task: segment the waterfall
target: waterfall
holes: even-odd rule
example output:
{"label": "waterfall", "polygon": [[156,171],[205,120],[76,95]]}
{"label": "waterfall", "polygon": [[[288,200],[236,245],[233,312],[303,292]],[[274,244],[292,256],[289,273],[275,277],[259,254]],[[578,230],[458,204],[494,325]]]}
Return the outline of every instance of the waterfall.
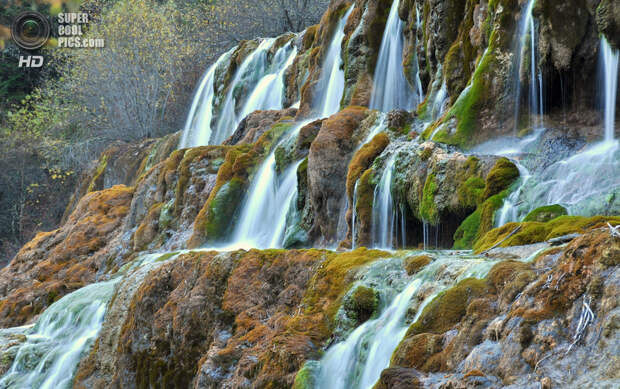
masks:
{"label": "waterfall", "polygon": [[386,112],[395,109],[402,109],[409,110],[416,106],[422,98],[421,93],[421,81],[417,86],[417,93],[413,91],[405,76],[403,64],[403,22],[399,16],[399,8],[400,0],[394,0],[391,8],[384,32],[374,76],[373,90],[370,103],[370,108]]}
{"label": "waterfall", "polygon": [[396,153],[393,153],[387,160],[379,183],[375,188],[373,200],[372,219],[372,238],[373,247],[384,248],[390,249],[394,247],[394,234],[397,228],[398,218],[392,195],[392,183],[394,167],[396,159]]}
{"label": "waterfall", "polygon": [[[318,369],[316,388],[327,389],[371,389],[379,378],[382,371],[389,366],[392,354],[406,333],[409,326],[419,318],[424,308],[438,294],[466,278],[484,278],[495,262],[490,260],[464,255],[454,255],[450,252],[437,252],[438,258],[414,276],[401,288],[401,282],[394,282],[394,278],[384,276],[386,266],[380,263],[374,265],[375,271],[381,274],[380,280],[384,280],[379,290],[382,309],[378,315],[358,327],[344,340],[331,346],[322,358]],[[414,307],[416,315],[408,321],[408,313]],[[373,280],[373,288],[381,281]],[[365,274],[373,274],[372,267]],[[422,301],[419,305],[415,301]]]}
{"label": "waterfall", "polygon": [[291,66],[298,52],[291,42],[277,50],[271,67],[271,71],[260,80],[247,101],[240,116],[242,118],[257,110],[278,110],[283,108],[283,100],[285,96],[285,84],[284,80],[287,69]]}
{"label": "waterfall", "polygon": [[516,52],[515,73],[516,88],[515,103],[515,131],[518,130],[521,92],[521,82],[520,77],[522,73],[523,60],[526,58],[527,51],[529,48],[529,93],[530,119],[530,124],[535,127],[540,127],[544,124],[542,123],[543,107],[543,85],[542,74],[538,68],[537,64],[536,27],[532,12],[536,0],[529,0],[522,16],[519,28],[518,44]]}
{"label": "waterfall", "polygon": [[601,37],[601,62],[603,67],[604,89],[604,138],[606,142],[610,142],[614,140],[615,117],[615,113],[617,94],[618,76],[619,52],[611,47],[605,37]]}
{"label": "waterfall", "polygon": [[253,85],[259,81],[265,73],[267,66],[268,52],[276,39],[270,38],[268,39],[263,39],[257,48],[245,58],[236,73],[233,80],[230,85],[218,118],[216,130],[213,134],[210,144],[220,144],[226,140],[235,130],[242,118],[238,116],[236,112],[237,102],[237,96],[234,95],[238,88]]}
{"label": "waterfall", "polygon": [[[373,126],[369,131],[364,140],[355,150],[354,154],[365,145],[371,141],[377,134],[386,130],[387,128],[387,114],[382,112],[378,116]],[[355,227],[357,216],[356,212],[357,196],[357,189],[359,178],[355,183],[351,206],[352,210],[351,233],[351,240],[352,250],[356,247],[356,231]],[[339,223],[346,223],[345,216],[349,205],[347,200],[344,209],[340,211],[341,218]],[[344,239],[344,236],[339,236],[338,240]]]}
{"label": "waterfall", "polygon": [[354,187],[353,196],[352,212],[351,227],[351,248],[353,251],[356,247],[357,233],[356,229],[357,213],[357,206],[358,188],[359,178],[355,183]]}
{"label": "waterfall", "polygon": [[294,126],[271,151],[256,173],[253,179],[238,222],[233,235],[233,240],[228,249],[235,248],[278,248],[282,246],[286,225],[287,215],[297,193],[297,169],[302,161],[298,161],[292,165],[279,177],[276,170],[276,160],[275,151],[279,145],[295,139],[302,127],[310,122],[305,121]]}
{"label": "waterfall", "polygon": [[203,77],[194,95],[188,116],[185,124],[180,143],[180,148],[194,147],[208,144],[211,137],[211,122],[213,118],[214,83],[216,70],[224,63],[230,59],[233,49],[223,55],[212,65],[209,68]]}
{"label": "waterfall", "polygon": [[339,22],[322,67],[322,73],[315,90],[318,92],[315,96],[316,106],[318,109],[319,117],[328,117],[334,114],[340,110],[340,102],[343,96],[345,83],[342,56],[342,45],[345,34],[344,30],[347,21],[354,8],[353,5]]}
{"label": "waterfall", "polygon": [[0,388],[35,388],[44,389],[71,388],[73,376],[84,351],[90,347],[97,336],[102,325],[107,305],[115,290],[115,285],[121,278],[117,278],[112,280],[89,285],[63,297],[45,310],[31,330],[27,332],[26,341],[20,345],[13,363],[10,369],[0,380]]}

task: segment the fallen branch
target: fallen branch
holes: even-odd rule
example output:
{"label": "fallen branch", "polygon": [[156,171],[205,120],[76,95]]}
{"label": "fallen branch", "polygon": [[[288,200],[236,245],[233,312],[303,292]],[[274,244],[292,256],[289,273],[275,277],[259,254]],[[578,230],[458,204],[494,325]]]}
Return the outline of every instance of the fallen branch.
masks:
{"label": "fallen branch", "polygon": [[503,239],[495,244],[493,246],[481,253],[481,255],[487,254],[490,251],[499,246],[508,239],[515,234],[521,229],[521,225],[519,225],[510,233]]}

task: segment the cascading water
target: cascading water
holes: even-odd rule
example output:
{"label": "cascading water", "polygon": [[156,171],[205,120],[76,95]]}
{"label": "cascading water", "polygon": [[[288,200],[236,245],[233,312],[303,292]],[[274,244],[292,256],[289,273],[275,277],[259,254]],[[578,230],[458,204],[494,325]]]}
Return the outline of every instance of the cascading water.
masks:
{"label": "cascading water", "polygon": [[194,96],[185,126],[182,135],[179,148],[183,148],[194,147],[208,144],[211,137],[211,123],[213,116],[214,84],[216,70],[224,63],[228,61],[234,49],[221,56],[207,71],[203,77]]}
{"label": "cascading water", "polygon": [[[392,195],[393,176],[397,153],[395,151],[387,160],[380,180],[375,188],[373,201],[372,216],[372,243],[373,247],[388,249],[394,248],[396,242],[394,241],[395,235],[399,230],[397,225],[403,221],[399,216],[401,209],[396,205]],[[407,238],[403,235],[400,240],[404,246]]]}
{"label": "cascading water", "polygon": [[257,48],[251,54],[247,56],[238,69],[230,86],[218,117],[216,129],[211,138],[210,144],[220,144],[229,137],[236,128],[242,118],[239,118],[236,111],[237,103],[237,97],[235,93],[240,86],[247,87],[250,85],[255,85],[262,77],[267,69],[268,51],[276,40],[272,38],[267,39],[263,39]]}
{"label": "cascading water", "polygon": [[[373,139],[378,134],[386,130],[387,128],[387,115],[384,113],[380,113],[375,123],[368,133],[363,142],[359,145],[355,151],[356,152]],[[357,190],[358,182],[357,180],[354,187],[353,200],[353,204],[351,204],[352,211],[351,234],[351,244],[353,249],[355,250],[357,238],[356,231],[357,209]],[[345,215],[349,206],[348,200],[340,213],[340,218],[339,225],[346,224]],[[344,239],[344,236],[339,236],[338,240]]]}
{"label": "cascading water", "polygon": [[293,62],[297,54],[297,48],[293,46],[292,42],[290,42],[278,50],[274,57],[270,72],[261,79],[256,86],[247,101],[240,116],[242,118],[257,110],[278,110],[283,108],[283,102],[285,91],[284,77],[287,70]]}
{"label": "cascading water", "polygon": [[0,380],[0,388],[35,388],[44,389],[71,388],[73,375],[84,350],[90,347],[98,334],[104,319],[107,304],[114,292],[116,283],[121,279],[117,278],[113,280],[90,285],[80,289],[64,297],[46,309],[32,329],[27,333],[25,342],[20,345],[11,368]]}
{"label": "cascading water", "polygon": [[[395,109],[402,109],[409,110],[416,106],[422,99],[421,92],[421,81],[416,86],[416,91],[412,90],[405,76],[403,64],[403,22],[399,16],[399,10],[400,0],[394,0],[390,10],[380,49],[374,76],[373,90],[370,103],[371,108],[386,112]],[[418,74],[415,79],[419,79]]]}
{"label": "cascading water", "polygon": [[614,139],[615,127],[615,114],[617,94],[619,63],[620,53],[609,45],[608,41],[603,37],[600,45],[604,84],[603,86],[604,116],[604,140],[611,143]]}
{"label": "cascading water", "polygon": [[323,63],[321,75],[316,87],[315,101],[319,104],[314,106],[318,113],[319,117],[328,117],[334,114],[340,110],[340,102],[343,96],[345,83],[342,57],[342,45],[345,34],[344,30],[346,23],[354,8],[352,5],[339,22],[325,59]]}
{"label": "cascading water", "polygon": [[277,173],[275,150],[281,145],[296,138],[302,127],[310,122],[306,121],[295,125],[272,150],[258,170],[253,180],[238,223],[233,234],[233,242],[229,248],[278,248],[282,246],[286,225],[287,215],[297,193],[297,169],[302,161],[294,163],[279,177]]}
{"label": "cascading water", "polygon": [[[515,70],[515,84],[516,88],[515,103],[515,133],[518,128],[519,120],[521,92],[521,74],[525,72],[524,66],[529,65],[529,96],[530,118],[530,125],[537,128],[542,126],[543,104],[543,84],[542,75],[537,63],[537,49],[536,24],[532,13],[536,0],[529,0],[525,9],[521,17],[516,55]],[[527,58],[529,53],[529,64],[524,64],[523,60]]]}
{"label": "cascading water", "polygon": [[181,252],[157,253],[142,255],[122,267],[118,272],[118,276],[110,280],[89,285],[63,297],[47,308],[32,327],[24,327],[0,329],[0,338],[6,334],[22,334],[25,339],[21,344],[14,346],[17,350],[11,367],[0,379],[0,388],[13,389],[29,388],[48,389],[63,389],[72,387],[73,376],[80,360],[92,345],[101,330],[108,305],[115,293],[119,282],[142,277],[151,270],[177,257]]}
{"label": "cascading water", "polygon": [[[615,117],[615,108],[617,96],[618,55],[603,38],[600,47],[601,52],[600,56],[603,84],[602,93],[604,120],[603,141],[587,147],[571,156],[541,168],[534,162],[530,160],[529,155],[537,155],[535,146],[543,130],[536,131],[531,135],[518,142],[497,140],[479,148],[478,152],[486,150],[498,155],[510,157],[525,155],[521,161],[515,161],[521,173],[520,185],[510,194],[496,216],[496,226],[500,226],[508,222],[521,220],[531,211],[541,206],[559,204],[565,207],[569,214],[588,216],[599,214],[614,214],[620,206],[615,199],[620,191],[620,160],[618,141],[614,139]],[[501,147],[505,143],[511,143],[506,147]]]}
{"label": "cascading water", "polygon": [[[386,263],[378,263],[370,267],[360,283],[369,282],[374,288],[379,290],[382,309],[377,317],[372,318],[355,329],[342,341],[330,347],[326,352],[317,368],[316,389],[371,389],[379,378],[382,371],[389,366],[392,354],[406,333],[408,326],[419,318],[424,308],[438,294],[464,279],[485,277],[495,262],[485,259],[464,255],[453,255],[449,252],[435,252],[438,258],[418,273],[404,285],[393,277],[386,277]],[[411,308],[415,308],[415,317],[407,319]],[[380,274],[379,280],[370,279],[376,272]],[[415,301],[422,301],[417,307]],[[397,258],[386,261],[396,261]]]}

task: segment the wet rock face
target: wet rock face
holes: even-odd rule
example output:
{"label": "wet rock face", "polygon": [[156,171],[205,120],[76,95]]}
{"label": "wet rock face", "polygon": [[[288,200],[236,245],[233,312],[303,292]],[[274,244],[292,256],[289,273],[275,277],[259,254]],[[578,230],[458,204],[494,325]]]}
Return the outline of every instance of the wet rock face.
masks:
{"label": "wet rock face", "polygon": [[133,195],[133,189],[120,185],[98,192],[93,192],[83,197],[65,224],[57,230],[38,234],[33,240],[23,247],[9,265],[0,271],[0,325],[4,327],[20,326],[27,323],[55,301],[67,294],[85,285],[94,282],[96,271],[107,269],[109,257],[115,255],[117,248],[114,239],[128,211]]}
{"label": "wet rock face", "polygon": [[358,267],[387,254],[368,250],[359,250],[353,253],[335,254],[320,250],[254,250],[229,253],[191,252],[133,275],[120,288],[110,306],[98,344],[80,365],[74,386],[78,388],[133,387],[181,387],[204,388],[239,387],[291,387],[297,372],[306,360],[318,358],[331,333],[332,316]]}
{"label": "wet rock face", "polygon": [[225,145],[250,144],[256,142],[262,134],[273,126],[278,121],[286,117],[292,118],[296,115],[297,110],[293,108],[276,111],[257,111],[250,114],[245,118],[241,122],[231,137],[224,142]]}
{"label": "wet rock face", "polygon": [[354,150],[356,144],[352,138],[355,131],[368,114],[367,109],[360,107],[349,107],[324,121],[320,131],[311,145],[308,157],[308,186],[309,200],[314,210],[316,230],[320,233],[319,237],[326,240],[333,239],[336,235],[337,224],[345,193],[347,166]]}
{"label": "wet rock face", "polygon": [[617,1],[609,0],[602,0],[596,9],[596,21],[598,28],[607,38],[616,49],[620,49],[620,5]]}
{"label": "wet rock face", "polygon": [[[382,387],[400,387],[391,383],[392,370],[400,376],[415,375],[422,384],[438,385],[442,387],[470,387],[475,384],[492,387],[510,385],[520,386],[537,381],[548,387],[562,386],[609,385],[617,378],[617,359],[611,356],[618,345],[618,337],[610,335],[618,330],[616,324],[620,304],[615,294],[620,286],[618,263],[620,256],[620,240],[610,236],[608,229],[597,229],[589,232],[563,247],[549,249],[537,257],[533,264],[511,261],[500,262],[492,268],[486,280],[488,290],[482,298],[471,294],[467,300],[465,314],[456,322],[450,322],[447,315],[431,316],[435,305],[448,307],[452,302],[449,297],[450,291],[436,298],[437,302],[428,306],[417,323],[410,327],[408,334],[394,354],[392,368],[385,371],[380,380]],[[420,328],[441,328],[440,332],[420,332]]]}

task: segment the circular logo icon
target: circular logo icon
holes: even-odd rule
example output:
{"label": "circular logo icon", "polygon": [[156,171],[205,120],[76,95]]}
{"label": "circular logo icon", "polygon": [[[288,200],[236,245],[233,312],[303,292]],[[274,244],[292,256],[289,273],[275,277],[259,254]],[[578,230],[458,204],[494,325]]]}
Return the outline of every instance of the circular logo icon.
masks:
{"label": "circular logo icon", "polygon": [[32,11],[26,11],[19,14],[12,23],[11,30],[11,36],[18,46],[28,50],[34,50],[43,46],[47,41],[50,35],[51,27],[47,18],[38,12]]}

